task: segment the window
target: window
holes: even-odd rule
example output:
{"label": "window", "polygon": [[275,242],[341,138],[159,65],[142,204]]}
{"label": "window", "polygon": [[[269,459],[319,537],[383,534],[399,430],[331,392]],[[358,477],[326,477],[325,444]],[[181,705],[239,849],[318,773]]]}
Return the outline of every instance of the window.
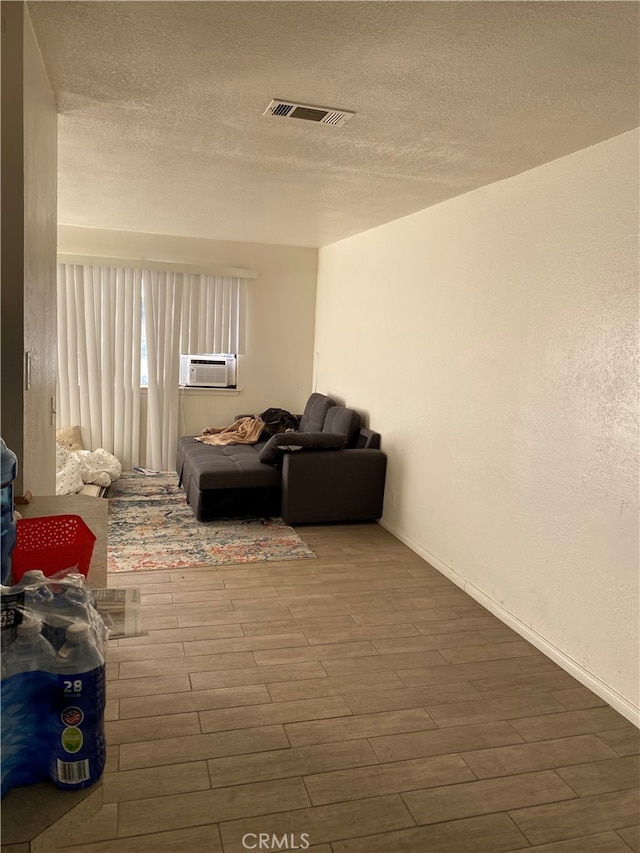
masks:
{"label": "window", "polygon": [[[237,357],[241,344],[241,334],[243,315],[242,285],[244,280],[239,277],[148,272],[143,274],[141,351],[141,385],[146,388],[149,383],[149,371],[147,351],[147,334],[154,336],[150,326],[154,322],[160,322],[162,333],[166,336],[167,330],[179,316],[179,331],[178,352],[185,354],[231,354]],[[181,282],[177,282],[181,291],[177,297],[168,292],[174,285],[171,276],[181,276]],[[145,305],[149,300],[154,319],[147,319]],[[155,341],[153,345],[157,347],[159,343]]]}
{"label": "window", "polygon": [[235,276],[221,276],[165,270],[136,269],[88,264],[58,264],[59,426],[80,424],[85,441],[93,449],[103,447],[113,453],[129,468],[139,464],[140,407],[140,384],[148,387],[146,427],[147,439],[147,466],[172,470],[177,439],[178,396],[180,353],[240,352],[243,347],[245,279]]}

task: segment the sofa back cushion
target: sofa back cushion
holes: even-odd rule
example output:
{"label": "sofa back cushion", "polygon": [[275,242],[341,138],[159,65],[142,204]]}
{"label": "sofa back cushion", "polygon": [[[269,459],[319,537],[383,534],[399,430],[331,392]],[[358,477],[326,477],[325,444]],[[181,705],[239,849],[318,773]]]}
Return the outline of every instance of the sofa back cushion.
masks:
{"label": "sofa back cushion", "polygon": [[341,435],[345,437],[347,447],[354,447],[357,439],[361,423],[361,417],[357,411],[340,406],[332,406],[328,411],[326,415],[322,431]]}
{"label": "sofa back cushion", "polygon": [[299,431],[304,432],[319,432],[323,430],[326,415],[330,408],[335,406],[335,401],[328,397],[322,394],[314,392],[310,396],[307,402],[300,421]]}

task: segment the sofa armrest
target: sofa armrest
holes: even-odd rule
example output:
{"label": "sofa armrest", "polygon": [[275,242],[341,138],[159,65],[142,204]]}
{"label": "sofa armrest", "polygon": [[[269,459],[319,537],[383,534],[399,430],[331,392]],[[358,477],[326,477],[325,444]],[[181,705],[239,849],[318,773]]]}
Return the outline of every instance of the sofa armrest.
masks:
{"label": "sofa armrest", "polygon": [[387,457],[382,451],[374,449],[345,449],[330,453],[313,450],[285,455],[283,460],[282,481],[282,517],[288,524],[340,521],[361,521],[379,518],[382,514]]}
{"label": "sofa armrest", "polygon": [[308,449],[334,450],[344,448],[346,441],[345,436],[336,433],[322,432],[313,433],[290,431],[291,432],[279,433],[272,435],[259,453],[259,460],[265,464],[275,464],[279,463],[283,455],[295,450]]}

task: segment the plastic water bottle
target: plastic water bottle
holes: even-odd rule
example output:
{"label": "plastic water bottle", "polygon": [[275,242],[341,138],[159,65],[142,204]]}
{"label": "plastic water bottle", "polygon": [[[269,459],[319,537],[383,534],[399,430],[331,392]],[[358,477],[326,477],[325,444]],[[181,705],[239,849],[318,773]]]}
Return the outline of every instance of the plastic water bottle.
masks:
{"label": "plastic water bottle", "polygon": [[14,516],[13,485],[17,475],[17,457],[12,451],[8,449],[3,439],[0,438],[1,462],[1,584],[9,584],[11,579],[11,556],[16,540],[16,524]]}
{"label": "plastic water bottle", "polygon": [[63,595],[66,601],[71,602],[71,607],[77,610],[81,617],[90,627],[93,641],[100,652],[104,654],[105,645],[108,635],[104,621],[98,612],[95,606],[95,597],[90,589],[85,586],[73,585],[68,588]]}
{"label": "plastic water bottle", "polygon": [[64,636],[62,635],[57,645],[53,641],[54,639],[49,622],[52,617],[54,596],[45,578],[39,579],[34,577],[32,583],[27,575],[35,575],[35,570],[26,573],[14,590],[21,591],[24,597],[24,608],[28,616],[35,619],[39,619],[42,623],[42,634],[52,645],[55,651],[64,641]]}
{"label": "plastic water bottle", "polygon": [[[38,612],[38,608],[42,601],[46,601],[53,596],[47,585],[47,579],[42,570],[32,569],[25,572],[20,579],[12,588],[12,592],[23,592],[24,596],[24,605],[27,611],[33,610],[35,612],[26,614],[43,621],[42,615]],[[46,633],[43,625],[43,632],[46,637]]]}
{"label": "plastic water bottle", "polygon": [[41,634],[41,624],[39,620],[23,617],[22,622],[17,626],[15,638],[2,657],[1,699],[2,703],[2,727],[0,735],[1,767],[1,790],[3,796],[10,787],[31,784],[45,778],[48,772],[52,736],[46,725],[49,716],[50,697],[55,678],[52,672],[55,655],[54,649]]}
{"label": "plastic water bottle", "polygon": [[105,625],[95,606],[95,598],[92,591],[86,585],[86,580],[83,575],[71,573],[61,578],[57,576],[48,577],[38,570],[30,570],[24,574],[13,590],[24,592],[24,603],[27,613],[43,622],[43,634],[56,650],[60,649],[66,640],[66,629],[75,622],[85,622],[91,626],[94,641],[101,653],[104,649],[107,637]]}
{"label": "plastic water bottle", "polygon": [[53,671],[56,676],[56,693],[54,701],[53,718],[57,731],[50,760],[50,777],[57,786],[66,789],[84,788],[96,782],[102,774],[106,757],[106,748],[104,732],[105,682],[105,669],[104,658],[94,642],[90,625],[79,621],[68,626],[66,630],[66,641],[57,654],[53,664]]}
{"label": "plastic water bottle", "polygon": [[67,640],[66,631],[72,625],[78,623],[86,623],[88,619],[87,608],[72,598],[68,597],[66,588],[45,583],[34,588],[25,590],[25,604],[27,608],[33,610],[43,622],[43,633],[57,651],[61,649]]}
{"label": "plastic water bottle", "polygon": [[3,656],[3,676],[7,677],[23,672],[32,672],[36,671],[51,672],[55,656],[55,651],[51,645],[41,633],[42,624],[38,619],[25,618],[17,628],[17,637]]}
{"label": "plastic water bottle", "polygon": [[89,623],[82,621],[78,621],[69,625],[66,630],[66,641],[55,657],[55,672],[59,674],[78,674],[92,671],[98,667],[104,666],[104,659],[94,642],[91,633]]}
{"label": "plastic water bottle", "polygon": [[[22,592],[24,597],[24,606],[27,612],[27,615],[44,622],[43,606],[53,598],[52,593],[48,585],[46,575],[40,570],[33,569],[25,572],[20,579],[10,590],[14,593]],[[43,633],[46,637],[46,630],[43,624]]]}

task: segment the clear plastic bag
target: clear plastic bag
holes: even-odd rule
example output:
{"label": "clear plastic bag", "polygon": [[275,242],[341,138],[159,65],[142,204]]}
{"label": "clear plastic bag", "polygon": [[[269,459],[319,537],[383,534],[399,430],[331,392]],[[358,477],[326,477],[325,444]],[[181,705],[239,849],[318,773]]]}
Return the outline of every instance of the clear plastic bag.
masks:
{"label": "clear plastic bag", "polygon": [[[2,651],[9,661],[17,657],[24,663],[4,670],[1,684],[3,717],[1,740],[2,794],[16,785],[32,784],[48,777],[60,788],[75,789],[94,784],[100,777],[104,768],[106,749],[104,734],[105,678],[104,660],[108,635],[108,630],[95,605],[95,599],[82,574],[72,567],[49,577],[38,571],[28,571],[14,587],[0,587],[2,614]],[[55,656],[41,656],[37,667],[28,665],[22,648],[36,632],[52,647]],[[72,644],[74,666],[69,666],[69,648]],[[37,622],[38,632],[32,627]]]}

